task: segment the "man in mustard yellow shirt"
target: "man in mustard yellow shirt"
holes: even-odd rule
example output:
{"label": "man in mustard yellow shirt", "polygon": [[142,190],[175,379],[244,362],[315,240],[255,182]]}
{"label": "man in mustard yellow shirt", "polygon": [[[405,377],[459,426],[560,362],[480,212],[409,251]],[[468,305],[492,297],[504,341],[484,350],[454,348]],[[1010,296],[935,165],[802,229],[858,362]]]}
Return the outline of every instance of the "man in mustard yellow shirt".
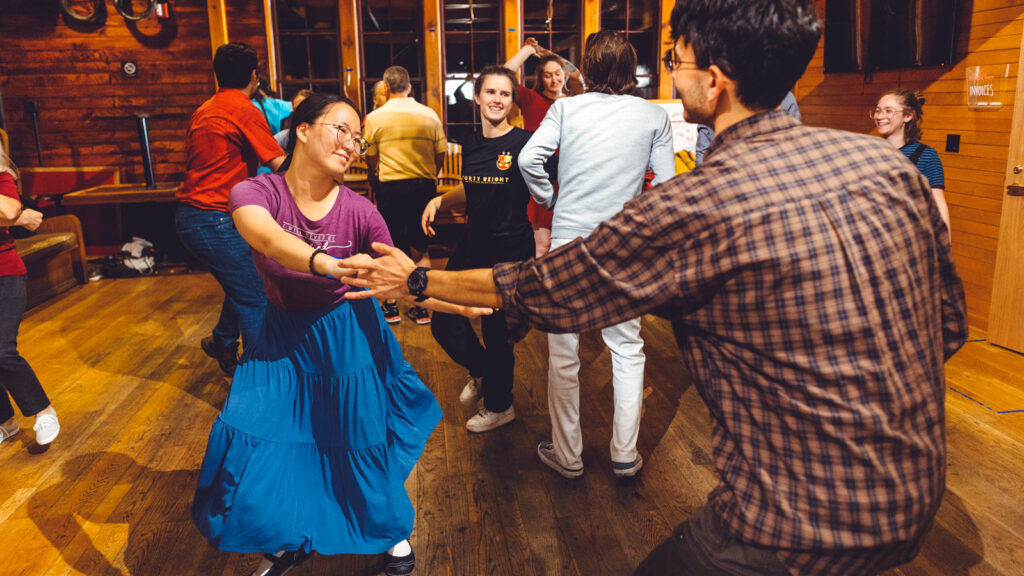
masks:
{"label": "man in mustard yellow shirt", "polygon": [[[378,208],[387,224],[395,246],[410,254],[419,266],[430,267],[427,239],[420,225],[421,215],[427,203],[436,196],[437,175],[447,152],[447,142],[441,122],[433,110],[410,97],[411,87],[408,71],[402,66],[391,66],[384,72],[383,80],[387,85],[390,98],[384,105],[367,115],[363,132],[370,145],[365,159],[370,170],[377,173],[380,182],[376,194]],[[396,301],[386,301],[382,306],[385,318],[390,323],[399,322],[401,318]],[[429,311],[413,305],[407,313],[418,324],[430,324]]]}

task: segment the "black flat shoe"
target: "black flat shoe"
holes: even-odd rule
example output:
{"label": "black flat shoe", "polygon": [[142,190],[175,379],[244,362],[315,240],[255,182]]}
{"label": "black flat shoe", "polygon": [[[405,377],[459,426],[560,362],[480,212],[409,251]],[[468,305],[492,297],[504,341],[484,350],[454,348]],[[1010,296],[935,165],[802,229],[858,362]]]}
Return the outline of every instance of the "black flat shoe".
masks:
{"label": "black flat shoe", "polygon": [[286,551],[279,557],[272,554],[265,554],[265,558],[273,564],[267,571],[262,573],[254,572],[252,576],[281,576],[285,574],[292,568],[301,564],[310,558],[314,552],[307,553],[301,550],[296,551]]}
{"label": "black flat shoe", "polygon": [[415,565],[415,558],[414,554],[411,550],[407,556],[393,556],[386,553],[386,561],[384,567],[385,576],[407,576],[413,573]]}

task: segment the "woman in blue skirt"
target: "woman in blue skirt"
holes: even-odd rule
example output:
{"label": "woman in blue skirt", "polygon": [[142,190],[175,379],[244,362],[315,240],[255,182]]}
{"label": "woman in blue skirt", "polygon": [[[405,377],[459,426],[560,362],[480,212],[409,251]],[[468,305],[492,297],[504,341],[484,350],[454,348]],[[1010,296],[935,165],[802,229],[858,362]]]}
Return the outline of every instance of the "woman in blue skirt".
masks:
{"label": "woman in blue skirt", "polygon": [[[230,206],[236,227],[253,249],[253,260],[265,284],[269,305],[258,340],[245,348],[226,402],[211,431],[193,505],[193,518],[200,531],[215,547],[226,551],[267,553],[253,576],[278,576],[313,554],[386,553],[385,572],[390,575],[411,574],[415,560],[409,542],[415,514],[404,484],[442,414],[437,401],[402,356],[401,349],[377,306],[367,301],[344,299],[351,287],[336,280],[348,271],[337,266],[336,259],[370,251],[371,241],[391,243],[385,222],[370,202],[339,183],[351,162],[365,151],[360,115],[349,100],[333,94],[312,94],[294,111],[286,172],[259,176],[237,185],[231,192]],[[484,311],[427,301],[419,305],[447,312],[478,314]]]}

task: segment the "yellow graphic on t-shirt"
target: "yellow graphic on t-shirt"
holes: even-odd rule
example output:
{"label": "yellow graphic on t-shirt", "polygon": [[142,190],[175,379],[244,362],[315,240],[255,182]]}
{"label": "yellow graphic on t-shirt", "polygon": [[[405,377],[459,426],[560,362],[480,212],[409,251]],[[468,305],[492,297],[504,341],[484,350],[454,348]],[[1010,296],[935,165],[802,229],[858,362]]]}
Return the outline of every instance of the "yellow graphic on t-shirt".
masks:
{"label": "yellow graphic on t-shirt", "polygon": [[512,163],[512,155],[507,152],[502,152],[498,157],[496,165],[501,170],[507,170],[511,167]]}

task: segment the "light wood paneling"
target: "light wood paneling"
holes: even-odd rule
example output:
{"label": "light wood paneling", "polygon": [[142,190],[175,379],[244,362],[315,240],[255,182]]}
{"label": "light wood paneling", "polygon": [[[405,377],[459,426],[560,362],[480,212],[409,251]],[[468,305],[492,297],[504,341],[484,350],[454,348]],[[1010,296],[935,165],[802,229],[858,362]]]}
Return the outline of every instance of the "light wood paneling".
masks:
{"label": "light wood paneling", "polygon": [[661,67],[659,76],[658,99],[671,99],[673,96],[673,84],[672,75],[669,71],[665,70],[660,60],[660,55],[667,49],[672,47],[671,34],[671,23],[670,18],[671,12],[676,3],[675,0],[661,0],[661,48],[658,61],[656,65]]}
{"label": "light wood paneling", "polygon": [[441,17],[441,0],[424,0],[423,5],[425,56],[425,75],[426,93],[425,104],[436,112],[440,119],[445,123],[445,113],[443,84],[444,72],[443,21]]}
{"label": "light wood paneling", "polygon": [[[18,347],[40,377],[61,419],[62,435],[45,451],[34,444],[30,419],[18,416],[23,431],[0,445],[0,533],[4,533],[4,572],[15,575],[118,574],[140,576],[163,574],[247,575],[262,555],[221,553],[208,545],[192,524],[189,512],[197,475],[211,425],[228,394],[230,382],[198,346],[216,322],[223,293],[208,273],[91,282],[31,310],[22,323]],[[463,425],[472,412],[457,401],[466,373],[445,356],[427,328],[405,321],[392,327],[408,361],[436,395],[445,413],[406,485],[417,512],[411,541],[417,556],[417,574],[520,576],[527,575],[627,574],[685,518],[703,504],[718,478],[712,466],[709,416],[686,371],[667,322],[647,316],[643,330],[647,357],[643,417],[638,446],[646,464],[638,479],[614,478],[608,456],[613,400],[610,356],[596,332],[581,336],[581,418],[584,428],[584,476],[576,481],[564,480],[537,461],[536,444],[551,434],[547,406],[547,352],[545,335],[533,331],[516,349],[515,422],[489,434],[468,434]],[[1008,413],[1024,407],[1024,357],[979,341],[968,343],[946,366],[947,492],[918,558],[884,576],[1019,575],[1024,547],[1024,510],[1017,506],[1024,467],[1024,414]],[[370,575],[380,573],[380,556],[359,555],[316,556],[294,572],[298,576]]]}
{"label": "light wood paneling", "polygon": [[[581,40],[583,49],[585,49],[586,39],[592,34],[600,30],[600,20],[601,0],[584,0],[583,5],[583,15],[582,22],[583,28]],[[581,54],[584,52],[581,49]]]}
{"label": "light wood paneling", "polygon": [[[873,123],[866,115],[883,91],[899,86],[922,91],[926,97],[922,140],[938,151],[944,167],[952,222],[952,241],[959,271],[966,280],[969,273],[972,286],[968,291],[968,308],[972,324],[985,330],[988,326],[989,306],[995,263],[990,257],[993,242],[997,238],[1002,208],[1002,191],[1015,106],[1011,105],[992,111],[974,111],[967,108],[966,71],[969,66],[1002,65],[1008,67],[1011,85],[1016,84],[1024,14],[1024,3],[1019,0],[987,0],[961,3],[960,28],[955,62],[950,66],[878,71],[866,78],[863,73],[823,74],[823,41],[795,90],[806,124],[867,133],[873,132]],[[959,153],[945,152],[946,134],[960,134],[961,146]],[[824,15],[825,0],[816,0],[819,12]]]}
{"label": "light wood paneling", "polygon": [[[997,254],[995,264],[990,317],[989,340],[993,343],[1024,353],[1024,193],[1024,76],[1018,76],[1008,157],[1005,166],[1006,195],[1003,201]],[[1024,65],[1024,45],[1020,45],[1019,68]]]}
{"label": "light wood paneling", "polygon": [[[155,172],[157,181],[180,181],[184,175],[184,133],[191,113],[216,91],[212,66],[213,48],[208,1],[173,2],[173,19],[167,20],[153,18],[130,25],[109,7],[105,24],[97,29],[67,25],[55,4],[44,2],[4,2],[0,17],[0,74],[12,156],[21,167],[38,167],[31,117],[24,113],[24,102],[37,101],[40,111],[39,127],[44,166],[111,166],[119,169],[125,182],[144,182],[134,113],[169,114],[174,116],[151,118],[148,125]],[[226,5],[229,38],[251,45],[266,63],[262,0],[234,0]],[[122,78],[119,62],[132,60],[138,64],[138,78]]]}
{"label": "light wood paneling", "polygon": [[347,97],[355,102],[358,109],[362,109],[362,102],[364,98],[362,87],[362,76],[359,34],[361,29],[358,0],[338,0],[340,29],[339,27],[344,84]]}
{"label": "light wood paneling", "polygon": [[211,45],[212,50],[211,57],[220,46],[229,42],[227,23],[227,16],[224,0],[207,0],[207,5],[209,20],[209,26]]}
{"label": "light wood paneling", "polygon": [[[504,60],[507,60],[517,53],[520,49],[524,40],[522,13],[522,4],[521,0],[504,0],[502,13],[503,21],[503,26],[500,31],[504,39]],[[517,75],[521,72],[516,70]]]}

